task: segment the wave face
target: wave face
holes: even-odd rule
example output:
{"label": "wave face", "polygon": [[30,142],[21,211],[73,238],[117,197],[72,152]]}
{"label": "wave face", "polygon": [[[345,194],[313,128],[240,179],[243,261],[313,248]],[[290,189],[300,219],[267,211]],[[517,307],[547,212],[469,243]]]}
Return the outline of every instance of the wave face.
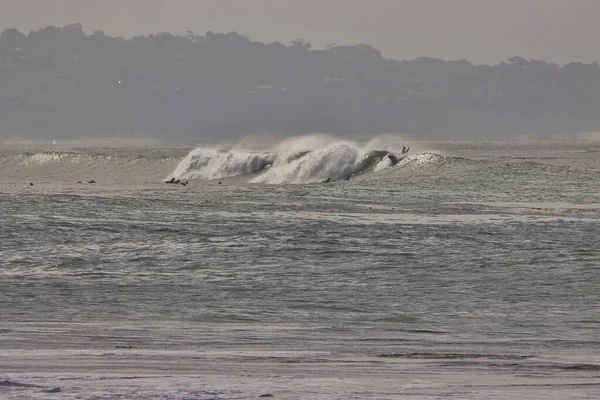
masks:
{"label": "wave face", "polygon": [[132,154],[128,152],[121,153],[111,150],[114,154],[103,154],[86,152],[64,151],[48,151],[26,152],[18,154],[0,154],[0,179],[9,182],[31,181],[60,182],[74,182],[91,179],[119,183],[136,183],[155,182],[161,179],[181,161],[181,156],[168,156],[158,153],[147,152],[147,155]]}
{"label": "wave face", "polygon": [[398,162],[398,157],[393,155],[387,151],[376,150],[367,153],[363,157],[359,162],[355,169],[354,173],[361,173],[366,171],[370,171],[377,172],[384,169],[394,165]]}
{"label": "wave face", "polygon": [[377,172],[397,164],[406,155],[396,155],[386,150],[372,150],[369,145],[362,147],[351,142],[335,140],[329,137],[307,136],[308,137],[295,138],[276,145],[271,152],[259,153],[242,150],[219,150],[212,148],[196,148],[187,155],[168,178],[187,180],[199,179],[212,180],[252,173],[256,175],[249,180],[253,183],[290,184],[319,182],[329,180],[345,179],[353,175],[365,172]]}

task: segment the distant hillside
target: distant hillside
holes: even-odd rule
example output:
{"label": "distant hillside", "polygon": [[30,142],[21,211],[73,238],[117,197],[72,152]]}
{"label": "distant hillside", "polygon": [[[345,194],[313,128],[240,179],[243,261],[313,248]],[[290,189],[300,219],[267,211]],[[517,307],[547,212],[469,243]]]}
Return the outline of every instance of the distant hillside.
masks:
{"label": "distant hillside", "polygon": [[312,50],[309,44],[300,39],[289,44],[256,42],[236,33],[207,33],[200,37],[191,32],[181,36],[164,33],[128,39],[106,36],[101,30],[87,36],[79,23],[60,28],[51,26],[25,34],[13,29],[4,30],[0,36],[0,138],[61,138],[95,136],[141,136],[182,139],[236,137],[263,131],[297,134],[309,132],[329,132],[347,136],[393,132],[399,132],[422,138],[475,139],[506,139],[533,132],[547,138],[556,133],[600,131],[600,71],[598,63],[559,65],[516,57],[494,66],[472,64],[466,61],[446,61],[429,58],[401,61],[387,59],[369,45],[341,46],[332,45],[323,50]]}

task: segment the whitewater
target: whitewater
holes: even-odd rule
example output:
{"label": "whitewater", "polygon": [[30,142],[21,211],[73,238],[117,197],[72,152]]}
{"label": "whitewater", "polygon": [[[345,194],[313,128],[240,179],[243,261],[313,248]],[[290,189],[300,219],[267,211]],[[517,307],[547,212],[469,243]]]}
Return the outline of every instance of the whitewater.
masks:
{"label": "whitewater", "polygon": [[156,142],[0,142],[0,399],[250,399],[262,396],[278,399],[595,399],[600,388],[600,307],[600,245],[600,142],[592,140],[559,140],[540,142],[423,142],[392,134],[363,140],[348,140],[326,135],[311,135],[279,140],[250,137],[238,142],[175,145]]}

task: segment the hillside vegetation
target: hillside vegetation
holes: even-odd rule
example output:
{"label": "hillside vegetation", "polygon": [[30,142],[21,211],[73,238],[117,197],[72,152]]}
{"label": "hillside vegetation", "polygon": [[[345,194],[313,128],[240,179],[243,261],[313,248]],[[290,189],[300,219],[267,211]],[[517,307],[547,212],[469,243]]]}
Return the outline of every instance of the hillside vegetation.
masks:
{"label": "hillside vegetation", "polygon": [[0,36],[0,138],[67,138],[97,136],[142,136],[181,139],[237,137],[263,131],[296,134],[311,132],[329,132],[349,137],[388,132],[399,132],[421,138],[474,139],[509,139],[526,133],[546,138],[558,133],[600,131],[600,71],[598,63],[560,65],[516,57],[496,65],[474,65],[467,61],[447,61],[429,58],[401,61],[388,59],[370,45],[340,46],[333,44],[317,51],[301,39],[288,44],[257,42],[235,32],[175,35],[164,33],[132,38],[110,37],[99,31],[87,35],[79,23],[61,28],[52,26],[25,34],[14,29],[5,29]]}

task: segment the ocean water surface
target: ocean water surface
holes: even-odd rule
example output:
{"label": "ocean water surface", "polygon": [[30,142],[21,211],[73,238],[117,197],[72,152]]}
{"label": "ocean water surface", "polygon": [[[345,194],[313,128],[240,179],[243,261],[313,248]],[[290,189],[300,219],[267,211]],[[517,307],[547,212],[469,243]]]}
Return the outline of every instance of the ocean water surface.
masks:
{"label": "ocean water surface", "polygon": [[204,146],[196,148],[167,148],[156,145],[101,147],[5,145],[0,151],[0,399],[249,399],[268,394],[277,399],[596,399],[600,388],[600,141],[519,143],[433,142],[414,143],[407,154],[389,138],[362,144],[310,136],[259,148]]}

